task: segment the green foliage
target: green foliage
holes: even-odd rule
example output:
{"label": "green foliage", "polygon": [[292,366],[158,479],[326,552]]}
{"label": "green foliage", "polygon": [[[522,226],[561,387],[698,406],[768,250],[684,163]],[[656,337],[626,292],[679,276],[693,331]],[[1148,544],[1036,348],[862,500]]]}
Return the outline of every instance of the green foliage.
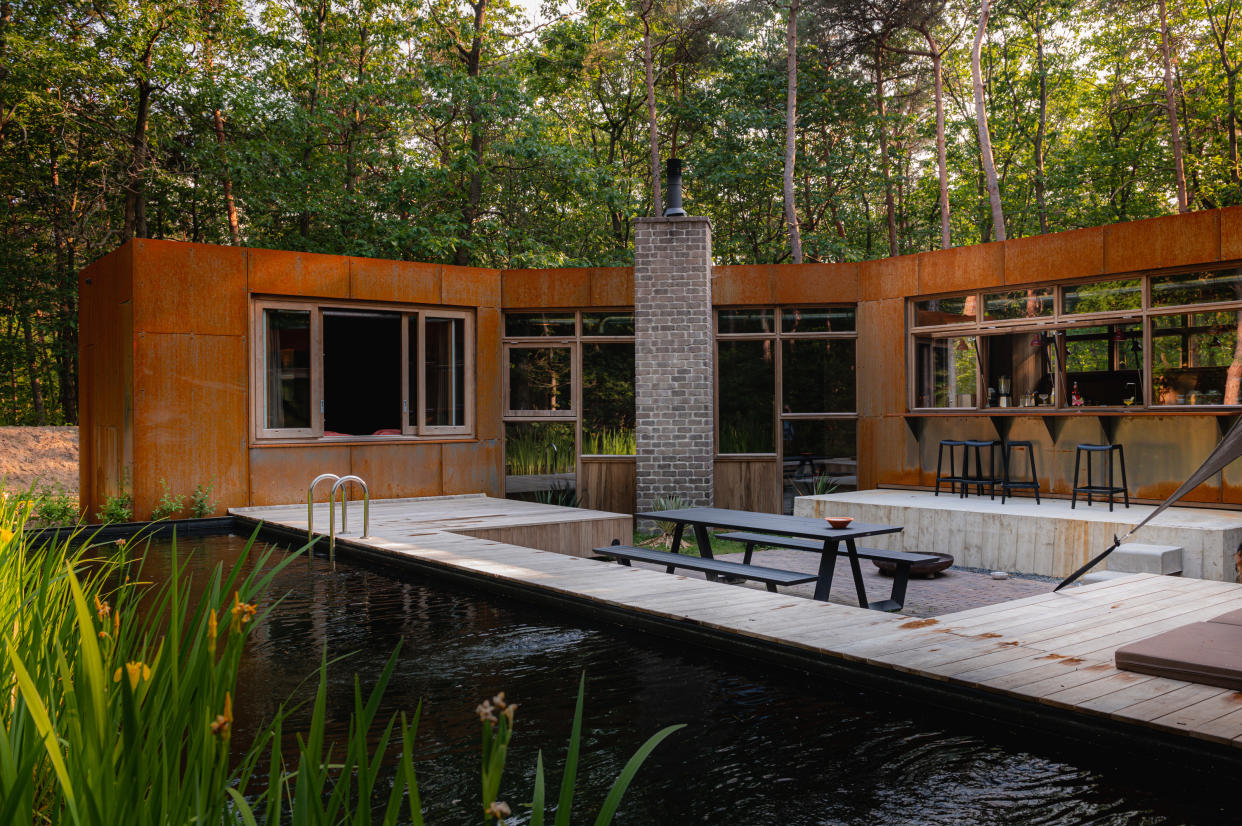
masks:
{"label": "green foliage", "polygon": [[506,423],[506,475],[533,475],[570,473],[574,472],[575,454],[573,424],[561,422],[543,422],[515,423]]}
{"label": "green foliage", "polygon": [[634,455],[636,451],[636,437],[634,428],[611,428],[593,432],[583,432],[584,455]]}
{"label": "green foliage", "polygon": [[63,489],[60,485],[41,487],[34,497],[32,516],[43,526],[73,525],[82,517],[77,498]]}
{"label": "green foliage", "polygon": [[160,483],[162,491],[161,497],[153,509],[151,519],[155,521],[170,518],[181,512],[185,505],[185,495],[173,496],[169,491],[165,480],[161,479]]}
{"label": "green foliage", "polygon": [[567,507],[580,507],[581,501],[573,485],[567,482],[557,482],[551,488],[534,492],[534,501],[545,504]]}
{"label": "green foliage", "polygon": [[106,524],[117,522],[127,522],[132,521],[134,515],[132,494],[127,492],[107,497],[100,510],[96,513],[96,517],[99,522]]}
{"label": "green foliage", "polygon": [[191,518],[208,518],[215,512],[216,502],[210,498],[214,482],[206,485],[198,484],[190,495],[189,514]]}

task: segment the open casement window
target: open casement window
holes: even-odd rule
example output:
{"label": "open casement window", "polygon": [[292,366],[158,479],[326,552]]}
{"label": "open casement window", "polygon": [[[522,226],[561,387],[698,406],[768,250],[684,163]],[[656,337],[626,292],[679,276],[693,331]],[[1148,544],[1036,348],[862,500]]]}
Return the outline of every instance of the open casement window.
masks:
{"label": "open casement window", "polygon": [[505,348],[505,416],[519,418],[549,418],[572,419],[577,416],[578,376],[573,343],[540,343],[507,344]]}
{"label": "open casement window", "polygon": [[339,439],[468,436],[475,431],[474,315],[470,312],[438,309],[409,309],[409,305],[376,305],[260,300],[254,303],[253,385],[255,436],[261,439]]}
{"label": "open casement window", "polygon": [[461,435],[473,432],[474,389],[473,340],[472,318],[465,313],[430,310],[407,314],[403,334],[404,433],[408,435]]}
{"label": "open casement window", "polygon": [[280,438],[299,438],[319,436],[323,431],[321,354],[322,350],[322,329],[319,311],[303,304],[276,302],[263,302],[257,306],[257,328],[254,373],[258,380],[255,394],[257,430],[259,437]]}

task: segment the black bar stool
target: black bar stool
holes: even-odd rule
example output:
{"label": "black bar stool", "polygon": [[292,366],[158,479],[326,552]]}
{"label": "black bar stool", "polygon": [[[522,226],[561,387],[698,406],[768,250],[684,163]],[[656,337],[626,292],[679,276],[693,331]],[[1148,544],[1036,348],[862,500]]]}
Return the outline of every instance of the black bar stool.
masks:
{"label": "black bar stool", "polygon": [[[1040,486],[1035,466],[1033,442],[1026,440],[1007,441],[1002,446],[1003,477],[1000,484],[1002,505],[1013,489],[1029,489],[1033,491],[1037,504],[1040,504]],[[1024,448],[1028,457],[1029,475],[1029,480],[1014,481],[1011,477],[1012,460],[1011,451],[1013,447]]]}
{"label": "black bar stool", "polygon": [[[1107,494],[1110,512],[1113,511],[1115,494],[1119,493],[1123,495],[1125,508],[1129,508],[1128,490],[1123,447],[1116,444],[1078,444],[1076,453],[1074,483],[1071,508],[1075,508],[1078,493],[1086,493],[1088,507],[1093,503],[1093,494]],[[1106,485],[1093,484],[1091,464],[1092,453],[1105,453],[1108,464]],[[1114,451],[1119,459],[1122,485],[1118,486],[1114,485],[1114,464],[1113,457]],[[1087,473],[1086,484],[1079,485],[1081,458],[1085,452],[1087,459]]]}
{"label": "black bar stool", "polygon": [[[984,486],[988,486],[990,498],[994,499],[997,485],[1002,481],[997,475],[996,450],[1003,445],[999,440],[963,440],[963,471],[960,480],[965,482],[961,495],[963,499],[967,494],[969,485],[974,484],[978,495],[983,495]],[[982,451],[986,447],[989,451],[988,472],[984,474],[983,465],[981,459]],[[973,450],[975,472],[973,476],[969,473],[969,452]]]}
{"label": "black bar stool", "polygon": [[[956,472],[955,448],[964,446],[965,442],[960,440],[941,440],[939,444],[935,488],[935,496],[939,495],[940,485],[942,481],[950,483],[950,493],[957,493],[957,486],[959,478]],[[948,449],[950,464],[950,470],[948,475],[943,475],[943,459],[946,448]]]}

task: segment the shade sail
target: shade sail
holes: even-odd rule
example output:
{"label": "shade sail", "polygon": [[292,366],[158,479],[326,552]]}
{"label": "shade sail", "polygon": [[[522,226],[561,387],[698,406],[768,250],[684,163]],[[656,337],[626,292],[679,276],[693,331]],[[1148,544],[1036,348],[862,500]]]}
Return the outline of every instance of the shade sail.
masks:
{"label": "shade sail", "polygon": [[1216,447],[1199,468],[1171,495],[1158,506],[1122,538],[1114,537],[1114,543],[1060,583],[1054,591],[1057,591],[1076,580],[1104,559],[1121,544],[1166,509],[1174,504],[1192,490],[1219,472],[1226,466],[1242,456],[1242,418],[1238,418]]}

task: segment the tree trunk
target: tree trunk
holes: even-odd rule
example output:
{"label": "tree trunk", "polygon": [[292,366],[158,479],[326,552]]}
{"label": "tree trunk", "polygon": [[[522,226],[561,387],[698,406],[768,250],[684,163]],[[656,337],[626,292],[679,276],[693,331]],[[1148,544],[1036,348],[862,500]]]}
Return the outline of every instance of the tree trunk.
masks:
{"label": "tree trunk", "polygon": [[1179,213],[1185,213],[1190,211],[1184,168],[1183,150],[1179,126],[1173,77],[1169,29],[1167,21],[1167,0],[1158,0],[1161,29],[1161,47],[1163,66],[1166,107],[1170,130],[1170,145],[1173,153],[1175,181],[1177,193]]}
{"label": "tree trunk", "polygon": [[662,215],[662,200],[656,108],[650,17],[652,13],[654,0],[646,0],[641,7],[641,17],[643,26],[644,71],[648,120],[648,130],[650,157],[650,168],[652,191],[653,216],[657,217]]}
{"label": "tree trunk", "polygon": [[1239,183],[1239,164],[1237,130],[1236,84],[1237,68],[1227,74],[1228,125],[1229,151],[1229,170],[1231,183]]}
{"label": "tree trunk", "polygon": [[1037,127],[1034,144],[1036,172],[1034,186],[1041,235],[1049,233],[1046,198],[1045,143],[1047,127],[1047,75],[1042,20],[1042,2],[1036,4],[1033,26],[1036,37],[1036,50],[1039,85],[1039,106]]}
{"label": "tree trunk", "polygon": [[471,98],[467,108],[470,131],[470,156],[471,166],[468,185],[467,198],[462,210],[463,235],[455,250],[454,263],[462,267],[470,263],[474,224],[478,216],[482,192],[483,133],[482,117],[479,111],[477,98],[481,91],[477,82],[480,73],[483,30],[488,0],[478,0],[471,4],[474,14],[474,30],[469,52],[464,55],[466,63]]}
{"label": "tree trunk", "polygon": [[[317,112],[322,69],[326,20],[329,8],[327,2],[320,2],[315,9],[316,26],[313,58],[312,81],[307,108],[309,128],[314,129],[314,119]],[[305,239],[310,234],[311,213],[309,202],[310,196],[309,189],[304,189],[303,194],[306,201],[298,219],[299,234]],[[302,168],[308,179],[314,142],[308,133],[302,154]]]}
{"label": "tree trunk", "polygon": [[941,248],[946,249],[951,247],[951,230],[945,130],[945,117],[943,101],[943,77],[942,54],[938,48],[938,44],[928,28],[924,27],[922,32],[928,45],[933,66],[934,82],[933,86],[936,116],[936,136],[939,194],[939,206],[941,230]]}
{"label": "tree trunk", "polygon": [[985,177],[985,183],[991,207],[992,229],[996,240],[1003,241],[1007,238],[997,176],[993,156],[984,97],[984,90],[981,67],[981,54],[983,41],[987,28],[990,0],[982,0],[979,22],[971,54],[971,65],[977,125],[980,148],[980,157]]}
{"label": "tree trunk", "polygon": [[[147,237],[147,230],[144,177],[148,155],[147,130],[152,90],[148,77],[142,76],[137,83],[138,94],[133,131],[131,137],[131,157],[129,167],[126,172],[126,185],[124,221],[122,232],[122,241],[135,237]],[[149,73],[151,62],[150,53],[144,66]]]}
{"label": "tree trunk", "polygon": [[899,255],[894,196],[891,176],[886,118],[886,102],[884,92],[884,80],[882,68],[883,41],[878,41],[875,56],[874,77],[877,103],[879,139],[882,174],[885,186],[885,200],[890,257]]}
{"label": "tree trunk", "polygon": [[25,346],[26,366],[32,401],[37,426],[47,426],[47,418],[37,361],[37,357],[32,335],[30,319],[30,312],[25,312],[22,316],[21,324]]}
{"label": "tree trunk", "polygon": [[795,202],[794,183],[794,170],[796,158],[796,116],[798,87],[797,70],[797,19],[800,0],[790,0],[786,34],[787,56],[787,86],[785,150],[783,184],[784,210],[789,237],[792,263],[802,264],[803,254]]}

